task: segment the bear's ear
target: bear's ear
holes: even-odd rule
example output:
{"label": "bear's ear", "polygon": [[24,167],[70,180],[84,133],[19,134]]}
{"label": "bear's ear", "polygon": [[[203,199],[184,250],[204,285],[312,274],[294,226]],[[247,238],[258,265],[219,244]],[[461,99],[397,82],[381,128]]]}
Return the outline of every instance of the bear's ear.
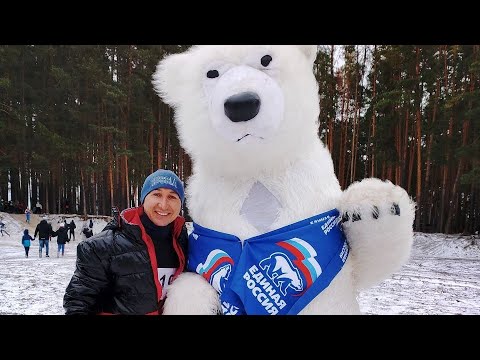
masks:
{"label": "bear's ear", "polygon": [[309,62],[313,64],[314,60],[315,61],[317,54],[317,45],[297,45],[302,52],[307,58]]}
{"label": "bear's ear", "polygon": [[189,54],[183,53],[176,54],[168,55],[159,62],[152,77],[152,82],[154,89],[158,95],[166,104],[171,105],[178,103],[180,95],[182,91],[183,77],[183,70]]}

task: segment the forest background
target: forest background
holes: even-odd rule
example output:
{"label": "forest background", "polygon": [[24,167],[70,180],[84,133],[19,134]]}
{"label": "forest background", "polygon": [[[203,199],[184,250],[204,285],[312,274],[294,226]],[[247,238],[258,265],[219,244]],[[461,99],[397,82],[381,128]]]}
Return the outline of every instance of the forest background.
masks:
{"label": "forest background", "polygon": [[[43,207],[43,212],[110,215],[112,205],[122,209],[137,205],[144,178],[158,167],[176,171],[183,181],[191,174],[191,160],[180,146],[173,120],[173,111],[154,93],[151,77],[159,60],[168,54],[184,51],[190,45],[0,45],[0,199],[22,207],[34,207],[38,200]],[[320,112],[318,134],[332,153],[335,169],[343,189],[356,180],[372,176],[389,180],[405,188],[418,205],[414,231],[473,234],[480,229],[480,45],[323,45],[319,47],[313,70],[319,85]]]}

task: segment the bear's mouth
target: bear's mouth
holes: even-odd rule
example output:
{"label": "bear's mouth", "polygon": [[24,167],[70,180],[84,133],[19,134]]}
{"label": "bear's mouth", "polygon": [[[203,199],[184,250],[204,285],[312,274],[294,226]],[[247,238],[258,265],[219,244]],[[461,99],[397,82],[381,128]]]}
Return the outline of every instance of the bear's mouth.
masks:
{"label": "bear's mouth", "polygon": [[236,142],[239,142],[244,139],[248,137],[248,136],[252,136],[262,140],[264,140],[264,138],[259,136],[255,136],[249,133],[248,133],[243,136],[239,138],[238,138]]}

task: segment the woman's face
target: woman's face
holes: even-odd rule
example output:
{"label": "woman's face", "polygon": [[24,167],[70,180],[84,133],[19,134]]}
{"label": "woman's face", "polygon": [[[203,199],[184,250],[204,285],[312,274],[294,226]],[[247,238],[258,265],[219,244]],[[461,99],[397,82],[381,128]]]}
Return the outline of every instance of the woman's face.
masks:
{"label": "woman's face", "polygon": [[143,205],[145,213],[154,224],[158,226],[166,226],[175,220],[180,213],[181,207],[181,201],[177,193],[171,189],[163,188],[159,188],[149,193],[145,198]]}

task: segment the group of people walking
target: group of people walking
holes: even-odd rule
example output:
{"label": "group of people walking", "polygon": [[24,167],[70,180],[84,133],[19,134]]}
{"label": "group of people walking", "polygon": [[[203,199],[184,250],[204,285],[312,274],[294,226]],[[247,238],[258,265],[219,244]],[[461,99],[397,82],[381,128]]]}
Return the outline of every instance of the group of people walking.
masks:
{"label": "group of people walking", "polygon": [[67,228],[62,222],[59,227],[56,231],[53,231],[51,224],[47,222],[47,218],[43,217],[39,224],[36,227],[35,232],[33,237],[29,234],[29,230],[27,229],[24,230],[24,234],[22,238],[22,244],[25,250],[25,257],[29,257],[29,249],[31,245],[31,241],[34,241],[38,234],[39,242],[39,257],[41,258],[43,254],[43,250],[45,247],[45,257],[49,257],[49,244],[52,237],[57,237],[57,242],[58,248],[57,253],[57,257],[64,256],[65,244],[70,241],[67,232]]}
{"label": "group of people walking", "polygon": [[[57,237],[57,257],[64,256],[65,250],[65,244],[71,240],[75,241],[75,231],[76,225],[73,218],[69,224],[65,219],[63,224],[62,222],[56,231],[53,231],[51,224],[47,222],[47,218],[45,215],[36,227],[33,238],[29,233],[29,229],[25,229],[21,241],[25,251],[25,257],[28,258],[32,240],[36,240],[38,234],[39,244],[39,257],[43,257],[43,250],[45,247],[45,257],[50,257],[49,252],[49,245],[52,237]],[[93,232],[91,229],[90,231],[93,236]]]}

